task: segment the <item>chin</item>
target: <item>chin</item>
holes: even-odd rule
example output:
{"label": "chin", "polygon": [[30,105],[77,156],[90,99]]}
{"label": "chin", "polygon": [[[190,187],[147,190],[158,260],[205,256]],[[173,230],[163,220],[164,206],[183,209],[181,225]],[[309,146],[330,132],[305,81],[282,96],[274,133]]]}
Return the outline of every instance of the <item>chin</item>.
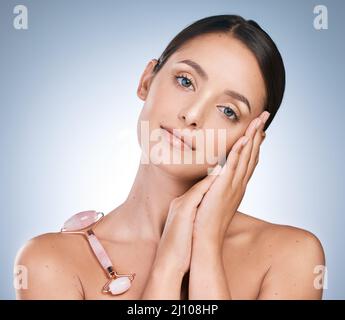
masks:
{"label": "chin", "polygon": [[190,181],[199,180],[207,175],[208,169],[210,167],[204,164],[172,164],[160,163],[158,164],[152,164],[154,165],[167,174],[177,179],[188,181]]}

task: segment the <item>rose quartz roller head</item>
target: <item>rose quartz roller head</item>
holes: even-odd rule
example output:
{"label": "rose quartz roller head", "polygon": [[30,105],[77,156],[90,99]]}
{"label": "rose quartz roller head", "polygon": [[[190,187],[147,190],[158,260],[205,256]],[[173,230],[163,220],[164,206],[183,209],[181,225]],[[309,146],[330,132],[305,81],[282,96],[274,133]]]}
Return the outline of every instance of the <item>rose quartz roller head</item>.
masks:
{"label": "rose quartz roller head", "polygon": [[104,286],[102,292],[114,295],[122,294],[130,288],[131,284],[135,277],[135,273],[129,274],[119,274],[115,271],[111,261],[103,246],[94,233],[92,229],[104,216],[103,212],[98,212],[91,210],[89,211],[83,211],[74,215],[65,222],[60,232],[74,234],[81,234],[85,236],[94,254],[109,278],[109,281]]}

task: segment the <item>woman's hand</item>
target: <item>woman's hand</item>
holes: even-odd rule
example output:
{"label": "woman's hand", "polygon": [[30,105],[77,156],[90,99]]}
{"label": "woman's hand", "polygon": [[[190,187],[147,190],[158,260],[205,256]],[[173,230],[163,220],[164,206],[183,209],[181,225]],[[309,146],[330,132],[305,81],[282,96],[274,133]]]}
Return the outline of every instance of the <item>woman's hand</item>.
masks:
{"label": "woman's hand", "polygon": [[189,270],[191,257],[194,222],[197,209],[203,197],[207,192],[217,176],[212,174],[211,174],[192,186],[189,190],[179,197],[175,198],[170,204],[169,210],[164,229],[157,250],[156,259],[156,263],[167,266],[179,272],[179,274],[183,276]]}
{"label": "woman's hand", "polygon": [[195,219],[193,234],[193,239],[197,240],[202,239],[208,241],[214,242],[221,247],[227,230],[229,225],[241,202],[245,192],[247,184],[258,162],[260,146],[265,137],[263,127],[269,116],[268,112],[264,111],[260,116],[252,121],[248,127],[245,133],[233,146],[231,151],[228,156],[223,168],[219,169],[218,175],[214,182],[205,195],[197,211]]}
{"label": "woman's hand", "polygon": [[[208,237],[212,237],[217,239],[221,235],[220,231],[230,222],[233,215],[235,213],[244,193],[244,188],[235,188],[238,184],[245,185],[242,176],[244,171],[246,171],[246,181],[248,181],[257,163],[259,147],[263,139],[262,130],[264,123],[263,121],[257,130],[255,129],[256,119],[251,122],[248,128],[245,135],[250,138],[245,149],[240,153],[242,140],[246,137],[241,137],[235,144],[232,149],[223,168],[216,166],[213,172],[194,185],[185,193],[179,197],[175,198],[170,204],[169,210],[165,225],[160,242],[157,249],[156,263],[166,265],[183,274],[189,271],[192,251],[192,242],[200,233],[203,238]],[[262,119],[267,118],[268,113],[264,112],[260,117]],[[234,176],[236,165],[237,167],[236,176]]]}

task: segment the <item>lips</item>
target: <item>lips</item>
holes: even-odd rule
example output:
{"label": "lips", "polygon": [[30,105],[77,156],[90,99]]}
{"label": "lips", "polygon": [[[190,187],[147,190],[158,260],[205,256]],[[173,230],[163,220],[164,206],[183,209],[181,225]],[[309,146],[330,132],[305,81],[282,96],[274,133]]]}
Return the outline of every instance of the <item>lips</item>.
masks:
{"label": "lips", "polygon": [[195,150],[194,144],[193,143],[192,138],[189,137],[181,134],[181,129],[174,129],[167,127],[159,126],[163,129],[167,131],[171,134],[175,136],[177,138],[182,141],[182,143],[186,145],[186,146],[192,150]]}

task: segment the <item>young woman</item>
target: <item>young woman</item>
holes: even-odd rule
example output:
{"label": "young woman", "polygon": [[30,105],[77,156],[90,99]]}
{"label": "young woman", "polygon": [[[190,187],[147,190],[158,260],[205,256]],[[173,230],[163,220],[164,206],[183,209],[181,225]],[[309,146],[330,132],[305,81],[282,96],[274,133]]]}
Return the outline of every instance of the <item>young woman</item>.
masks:
{"label": "young woman", "polygon": [[[249,180],[258,162],[260,146],[265,137],[265,132],[275,115],[282,101],[285,85],[285,71],[281,56],[274,42],[256,22],[234,15],[218,15],[204,18],[188,26],[171,41],[158,60],[150,60],[141,77],[137,91],[137,96],[145,102],[138,121],[138,140],[142,150],[142,156],[134,182],[126,201],[95,223],[87,236],[97,236],[98,242],[92,246],[81,234],[63,232],[43,234],[32,239],[17,253],[16,266],[24,266],[28,271],[28,289],[17,289],[17,298],[22,299],[321,299],[323,290],[315,284],[315,268],[325,265],[324,252],[318,239],[310,232],[294,227],[269,223],[238,211]],[[115,269],[118,274],[134,274],[128,287],[119,294],[114,294],[104,287]],[[158,162],[159,155],[170,153],[176,156],[183,150],[184,159],[190,157],[194,160],[188,163]],[[215,160],[207,162],[204,151],[211,145],[216,145]],[[210,132],[223,132],[224,149],[219,147],[220,135],[205,135]],[[112,261],[113,267],[105,266],[109,275],[99,266],[102,261]],[[159,140],[152,139],[152,133],[162,133]],[[149,124],[148,136],[143,129],[144,123]],[[154,152],[158,144],[162,153]],[[203,133],[202,140],[194,133]]]}

